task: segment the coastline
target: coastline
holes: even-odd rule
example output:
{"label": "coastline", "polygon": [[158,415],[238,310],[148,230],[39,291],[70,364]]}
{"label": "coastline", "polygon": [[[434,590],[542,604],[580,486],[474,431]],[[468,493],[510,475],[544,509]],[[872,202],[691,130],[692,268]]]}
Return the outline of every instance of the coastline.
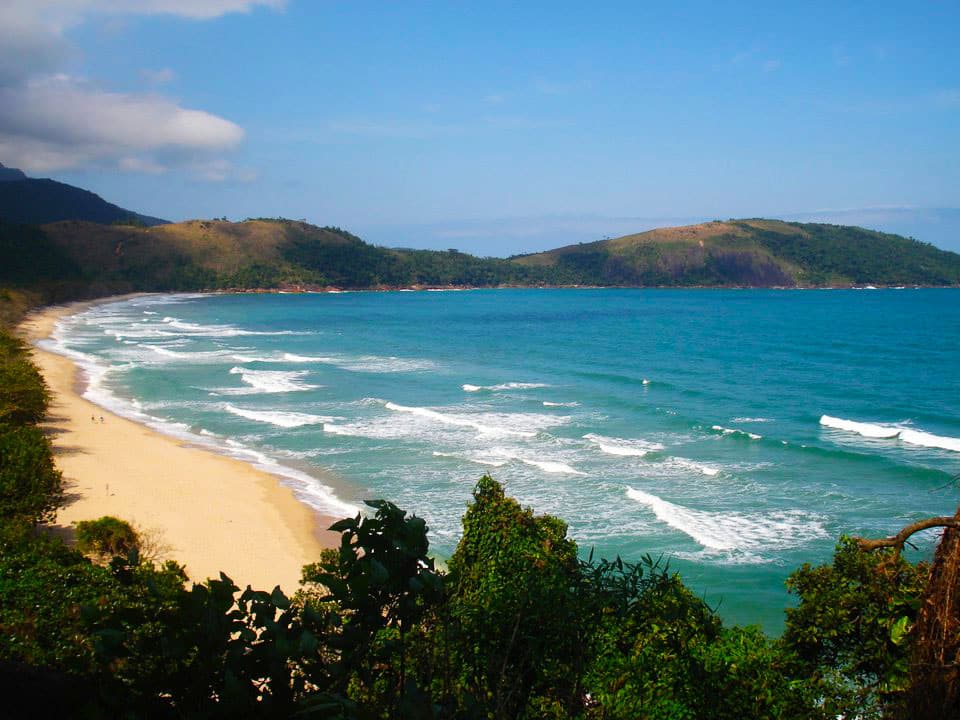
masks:
{"label": "coastline", "polygon": [[318,560],[321,549],[339,545],[339,535],[324,529],[338,518],[321,515],[303,503],[274,476],[244,462],[182,442],[106,410],[82,397],[83,382],[77,365],[69,358],[36,346],[37,342],[50,336],[58,320],[94,305],[124,299],[120,296],[40,308],[27,316],[17,328],[30,345],[32,357],[50,389],[50,408],[44,427],[52,444],[57,465],[63,473],[66,498],[56,517],[55,531],[69,535],[74,522],[112,515],[133,523],[161,548],[161,559],[172,559],[184,565],[191,580],[198,582],[225,572],[238,586],[269,590],[278,584],[287,594],[297,590],[302,565]]}

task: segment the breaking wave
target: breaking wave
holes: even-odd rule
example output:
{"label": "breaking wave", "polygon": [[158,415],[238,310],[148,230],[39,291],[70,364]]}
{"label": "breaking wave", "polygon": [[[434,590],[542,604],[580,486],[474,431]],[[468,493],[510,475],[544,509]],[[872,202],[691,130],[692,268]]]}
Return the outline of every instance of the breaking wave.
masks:
{"label": "breaking wave", "polygon": [[290,428],[321,424],[332,421],[333,417],[321,416],[303,413],[282,411],[266,411],[246,409],[227,404],[223,407],[230,413],[234,415],[259,422],[268,423],[279,427]]}
{"label": "breaking wave", "polygon": [[792,548],[828,536],[821,518],[802,511],[792,510],[763,513],[711,512],[692,509],[666,501],[657,496],[628,486],[626,493],[627,497],[649,508],[660,521],[687,535],[705,548],[716,551],[754,553]]}
{"label": "breaking wave", "polygon": [[237,366],[230,369],[230,374],[239,374],[242,381],[248,385],[250,389],[241,389],[242,392],[236,394],[284,393],[314,389],[320,386],[303,382],[301,378],[307,375],[309,371],[276,371],[256,370]]}
{"label": "breaking wave", "polygon": [[510,382],[487,386],[482,386],[470,384],[463,384],[462,389],[466,392],[479,392],[483,391],[494,392],[509,390],[532,389],[549,387],[549,385],[542,383]]}
{"label": "breaking wave", "polygon": [[960,438],[941,436],[922,431],[895,425],[889,425],[860,422],[822,415],[819,422],[822,426],[853,433],[872,439],[897,439],[908,444],[937,449],[960,452]]}
{"label": "breaking wave", "polygon": [[610,455],[644,457],[650,453],[664,450],[664,446],[660,444],[641,440],[628,440],[616,438],[610,438],[590,433],[583,436],[587,440],[593,443],[603,452]]}

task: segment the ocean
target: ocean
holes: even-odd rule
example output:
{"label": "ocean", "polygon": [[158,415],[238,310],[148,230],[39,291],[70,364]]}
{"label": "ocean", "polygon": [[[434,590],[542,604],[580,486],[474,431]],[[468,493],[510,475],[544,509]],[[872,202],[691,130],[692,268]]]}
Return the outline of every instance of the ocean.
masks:
{"label": "ocean", "polygon": [[[74,357],[87,375],[86,396],[112,411],[268,470],[317,510],[339,516],[354,514],[366,499],[385,498],[428,521],[432,549],[441,559],[453,553],[474,482],[488,472],[525,505],[565,519],[584,556],[661,557],[726,620],[780,632],[788,597],[783,580],[802,563],[826,563],[840,534],[886,536],[917,518],[954,513],[960,494],[960,292],[951,289],[809,290],[503,289],[499,290],[282,294],[150,295],[96,306],[62,321],[45,347]],[[918,536],[916,556],[929,555],[937,533]]]}

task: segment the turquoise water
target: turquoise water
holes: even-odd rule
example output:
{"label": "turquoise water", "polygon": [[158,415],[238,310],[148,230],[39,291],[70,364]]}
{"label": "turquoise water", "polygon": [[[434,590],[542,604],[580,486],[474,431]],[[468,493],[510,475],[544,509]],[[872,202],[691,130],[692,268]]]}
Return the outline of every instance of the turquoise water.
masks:
{"label": "turquoise water", "polygon": [[[952,481],[960,468],[960,295],[950,290],[808,291],[615,290],[601,289],[190,296],[150,296],[99,306],[64,321],[50,343],[78,360],[89,375],[88,397],[114,410],[273,471],[320,511],[349,515],[365,498],[384,497],[428,519],[434,550],[448,556],[457,542],[461,516],[477,477],[489,472],[523,503],[565,519],[583,551],[629,559],[662,554],[726,619],[778,631],[788,599],[782,581],[798,564],[827,560],[840,533],[886,536],[915,518],[954,512],[959,495]],[[934,534],[919,541],[929,551]]]}

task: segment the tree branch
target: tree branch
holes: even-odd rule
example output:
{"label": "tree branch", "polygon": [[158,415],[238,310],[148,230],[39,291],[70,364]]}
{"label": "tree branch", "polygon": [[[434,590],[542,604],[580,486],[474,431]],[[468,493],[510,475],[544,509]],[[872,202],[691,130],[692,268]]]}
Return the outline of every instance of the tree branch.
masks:
{"label": "tree branch", "polygon": [[875,539],[855,538],[860,549],[867,552],[886,547],[893,547],[898,554],[910,536],[920,531],[935,527],[947,527],[960,528],[960,521],[955,517],[944,516],[924,519],[908,525],[895,535],[887,538]]}

